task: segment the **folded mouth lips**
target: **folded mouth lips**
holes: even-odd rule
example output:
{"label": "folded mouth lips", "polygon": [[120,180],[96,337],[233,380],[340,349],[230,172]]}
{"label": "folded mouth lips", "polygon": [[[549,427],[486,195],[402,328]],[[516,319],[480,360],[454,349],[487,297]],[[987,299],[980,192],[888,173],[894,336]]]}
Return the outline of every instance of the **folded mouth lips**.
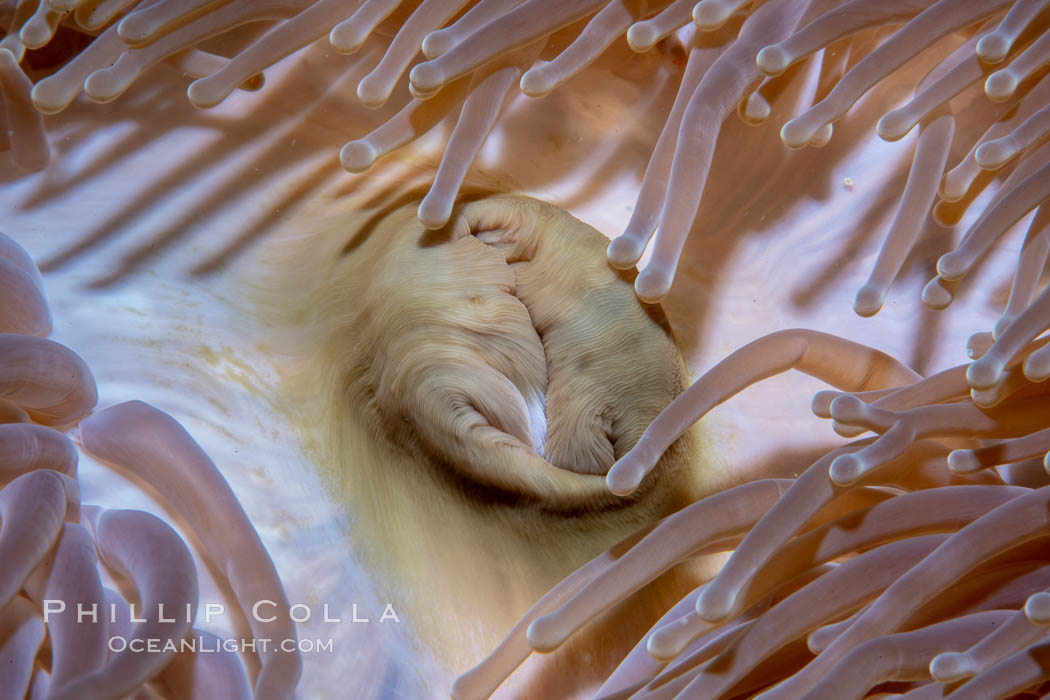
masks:
{"label": "folded mouth lips", "polygon": [[[606,412],[602,400],[558,400],[567,393],[559,384],[571,370],[561,365],[573,362],[575,358],[602,352],[603,348],[589,334],[578,332],[566,333],[566,325],[586,326],[570,314],[559,313],[559,307],[564,306],[569,291],[561,289],[560,280],[539,268],[543,263],[530,257],[507,256],[511,260],[505,263],[513,276],[513,285],[506,291],[524,311],[543,358],[544,374],[542,382],[526,384],[508,378],[520,399],[516,406],[496,411],[484,408],[492,403],[480,400],[476,406],[492,427],[499,429],[553,466],[576,474],[604,476],[615,461],[613,438],[602,414]],[[512,234],[502,230],[497,232],[482,232],[473,236],[489,247],[500,247],[510,241]],[[560,429],[563,434],[566,426],[578,426],[573,436],[559,435],[553,441],[549,431]],[[571,343],[552,349],[551,344],[566,336],[571,337]],[[589,416],[561,415],[581,409],[595,413]],[[551,317],[561,319],[556,323],[550,323]],[[501,373],[500,367],[492,367],[497,373]],[[579,371],[586,371],[581,362]]]}
{"label": "folded mouth lips", "polygon": [[349,299],[341,337],[347,342],[363,342],[362,350],[349,356],[346,395],[393,448],[409,454],[414,462],[456,476],[456,484],[492,489],[551,509],[606,502],[605,476],[618,458],[635,444],[647,426],[683,388],[684,366],[660,309],[642,306],[634,293],[632,273],[610,269],[605,254],[607,238],[556,207],[518,196],[496,196],[464,203],[446,230],[423,231],[408,205],[388,219],[394,238],[366,238],[359,268],[342,271],[351,278],[366,280]]}
{"label": "folded mouth lips", "polygon": [[[531,446],[538,456],[547,459],[545,452],[546,447],[548,422],[547,417],[546,384],[545,380],[542,390],[533,389],[522,392],[519,388],[525,408],[525,412],[529,428],[527,432],[517,431],[511,434],[525,444]],[[546,369],[545,379],[549,381],[550,367],[550,359],[541,334],[533,322],[532,327],[542,352]],[[522,306],[532,322],[532,316],[528,306],[515,294],[511,294]],[[573,469],[551,463],[555,466],[573,471]]]}

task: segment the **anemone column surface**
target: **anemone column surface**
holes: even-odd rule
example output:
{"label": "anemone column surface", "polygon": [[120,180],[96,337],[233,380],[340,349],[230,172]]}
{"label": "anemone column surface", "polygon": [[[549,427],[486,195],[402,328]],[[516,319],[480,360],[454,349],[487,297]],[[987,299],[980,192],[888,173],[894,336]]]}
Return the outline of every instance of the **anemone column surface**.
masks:
{"label": "anemone column surface", "polygon": [[[0,686],[16,698],[411,698],[1029,697],[1046,693],[1047,454],[1050,449],[1045,263],[1050,244],[1046,136],[1047,2],[804,0],[665,2],[336,2],[0,0],[0,559]],[[99,620],[76,614],[97,603]]]}

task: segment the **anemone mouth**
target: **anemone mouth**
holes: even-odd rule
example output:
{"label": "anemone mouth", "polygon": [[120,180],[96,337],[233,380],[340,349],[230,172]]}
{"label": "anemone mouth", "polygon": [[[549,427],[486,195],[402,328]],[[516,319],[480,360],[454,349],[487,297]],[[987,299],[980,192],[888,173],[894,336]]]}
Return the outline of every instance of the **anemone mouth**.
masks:
{"label": "anemone mouth", "polygon": [[[577,318],[569,318],[541,329],[536,319],[550,317],[558,305],[565,303],[565,297],[557,291],[558,280],[549,275],[531,275],[542,279],[542,285],[555,287],[554,295],[536,287],[536,281],[527,279],[522,287],[518,278],[530,276],[531,267],[543,264],[536,261],[537,247],[522,241],[531,235],[542,235],[544,225],[528,212],[515,212],[498,199],[487,206],[476,206],[457,220],[453,237],[466,234],[503,255],[513,280],[506,293],[523,309],[542,357],[544,370],[541,381],[526,387],[514,386],[521,402],[514,402],[524,415],[524,420],[506,420],[500,411],[485,408],[492,403],[487,397],[477,401],[474,407],[493,427],[506,433],[511,444],[529,449],[552,466],[575,474],[605,476],[616,459],[615,438],[605,417],[609,410],[609,406],[596,406],[591,410],[597,414],[593,421],[601,428],[589,436],[590,445],[586,451],[548,450],[549,410],[549,394],[557,395],[561,387],[550,385],[565,373],[562,364],[573,361],[566,353],[550,348],[552,333],[555,337],[568,324],[577,322]],[[603,351],[594,333],[585,335],[571,347],[574,354],[591,354]],[[500,374],[503,379],[513,383],[513,378]],[[520,331],[527,336],[524,324]],[[563,417],[555,416],[555,424]],[[469,265],[462,272],[469,274]],[[526,344],[533,345],[529,336]],[[492,367],[498,374],[501,368]]]}
{"label": "anemone mouth", "polygon": [[417,222],[411,204],[387,217],[358,261],[371,269],[370,281],[357,295],[353,337],[374,339],[354,361],[351,393],[367,398],[364,408],[395,449],[409,450],[415,462],[448,466],[475,484],[551,502],[580,499],[619,500],[607,491],[603,479],[617,459],[638,441],[646,426],[684,387],[684,367],[661,311],[641,305],[632,289],[633,273],[612,269],[605,260],[606,237],[559,209],[525,197],[498,195],[461,203],[444,229],[426,230]]}
{"label": "anemone mouth", "polygon": [[[502,430],[532,449],[540,457],[546,459],[547,426],[548,425],[546,381],[542,391],[531,391],[524,394],[519,391],[527,420],[527,431],[516,430],[513,424],[492,426]],[[550,376],[550,359],[539,330],[533,322],[532,326],[536,340],[542,352],[546,370],[545,379]],[[510,295],[519,302],[531,321],[532,315],[528,304],[514,293]],[[553,466],[580,473],[592,473],[570,467],[552,463]],[[513,264],[510,266],[513,272]]]}

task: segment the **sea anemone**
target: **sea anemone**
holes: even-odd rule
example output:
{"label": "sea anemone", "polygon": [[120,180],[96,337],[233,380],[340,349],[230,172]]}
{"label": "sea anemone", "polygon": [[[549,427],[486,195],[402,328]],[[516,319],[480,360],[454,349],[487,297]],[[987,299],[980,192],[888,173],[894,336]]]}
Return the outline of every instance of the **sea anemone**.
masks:
{"label": "sea anemone", "polygon": [[[0,72],[8,229],[52,273],[130,231],[87,286],[51,275],[62,297],[56,340],[36,267],[12,240],[0,239],[0,286],[7,301],[0,311],[4,471],[0,539],[5,604],[0,621],[12,687],[67,697],[117,697],[150,680],[152,692],[194,695],[186,680],[214,677],[233,694],[287,697],[299,676],[298,654],[127,656],[98,650],[104,631],[46,618],[47,602],[73,595],[88,600],[195,605],[205,568],[250,622],[253,599],[292,608],[269,556],[279,538],[256,533],[243,475],[218,469],[177,421],[143,402],[122,403],[92,414],[97,398],[93,376],[72,348],[79,333],[94,370],[108,359],[89,345],[91,312],[77,295],[180,320],[152,303],[176,286],[145,279],[194,227],[231,222],[233,234],[188,253],[201,298],[272,323],[252,302],[268,298],[251,273],[310,240],[316,206],[342,199],[341,211],[380,211],[422,179],[426,186],[402,225],[447,232],[470,181],[538,194],[616,236],[608,246],[609,272],[645,262],[632,284],[640,302],[661,303],[687,365],[698,376],[602,474],[602,503],[630,497],[678,437],[701,417],[703,497],[639,531],[558,583],[512,626],[504,642],[451,686],[455,698],[487,697],[535,650],[552,663],[528,661],[503,692],[550,694],[568,686],[558,650],[600,614],[630,615],[649,582],[704,553],[732,551],[716,573],[690,569],[693,585],[627,653],[592,646],[598,697],[864,697],[872,693],[986,698],[1040,691],[1047,679],[1046,455],[1050,452],[1050,410],[1043,382],[1050,376],[1050,294],[1042,279],[1050,244],[1048,8],[1041,0],[560,2],[502,0],[397,2],[20,0],[0,3]],[[140,511],[80,509],[77,448],[145,484],[184,534]],[[312,432],[289,414],[279,392],[264,392],[277,414],[309,451]],[[155,390],[101,383],[104,406]],[[157,402],[199,425],[197,410],[157,388]],[[393,675],[363,688],[440,688]],[[811,411],[852,442],[844,443],[800,414],[811,396]],[[471,482],[490,477],[466,452],[457,457]],[[139,637],[190,636],[186,627],[136,629]],[[527,497],[557,511],[564,495],[534,489]],[[592,263],[566,248],[559,276]],[[234,365],[233,382],[280,383]],[[217,394],[209,375],[190,370],[202,397]],[[195,131],[192,149],[171,154],[179,130]],[[238,268],[236,283],[208,284],[208,274]],[[207,311],[196,324],[209,328],[236,314]],[[781,378],[789,368],[834,387]],[[297,636],[287,616],[279,616],[279,637]],[[1017,250],[1008,285],[996,273]],[[73,239],[53,232],[77,216]],[[106,203],[91,215],[76,210],[86,201]],[[34,242],[33,224],[53,233]],[[882,246],[865,242],[884,226]]]}

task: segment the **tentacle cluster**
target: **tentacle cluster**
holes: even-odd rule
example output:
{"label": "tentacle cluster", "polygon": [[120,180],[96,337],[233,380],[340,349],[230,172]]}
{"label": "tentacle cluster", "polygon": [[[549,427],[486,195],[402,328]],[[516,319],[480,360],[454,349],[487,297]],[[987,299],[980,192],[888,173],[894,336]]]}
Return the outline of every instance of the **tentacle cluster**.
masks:
{"label": "tentacle cluster", "polygon": [[[396,0],[230,0],[226,2],[41,0],[8,0],[0,66],[1,119],[15,138],[3,143],[19,166],[32,171],[46,166],[49,154],[40,114],[61,111],[81,92],[102,103],[117,98],[154,63],[166,60],[196,79],[187,87],[190,100],[200,108],[215,106],[237,88],[259,88],[262,71],[309,43],[326,39],[337,53],[354,54],[372,37],[386,32],[389,17],[404,15],[377,64],[359,79],[356,97],[368,107],[384,105],[406,75],[413,97],[387,123],[345,144],[339,157],[346,170],[361,172],[384,155],[412,141],[450,115],[454,123],[433,186],[418,215],[428,227],[442,227],[467,172],[515,85],[529,96],[544,96],[584,69],[621,36],[637,51],[646,51],[682,27],[699,27],[689,45],[689,61],[675,102],[651,158],[631,220],[608,252],[614,266],[633,267],[652,240],[652,258],[635,283],[640,298],[655,302],[668,292],[702,199],[719,130],[735,108],[748,123],[763,123],[785,82],[805,72],[788,68],[809,61],[820,71],[813,106],[783,125],[780,136],[789,147],[822,146],[832,137],[833,124],[876,84],[934,44],[943,56],[907,103],[879,119],[877,132],[891,141],[919,128],[912,168],[895,217],[871,274],[853,301],[859,315],[875,315],[921,233],[931,208],[938,220],[954,224],[991,178],[980,173],[1010,173],[994,199],[952,252],[946,252],[922,297],[930,307],[949,305],[956,285],[1009,228],[1038,209],[1048,196],[1047,151],[1040,147],[1050,127],[1050,93],[1044,78],[1050,54],[1046,3],[1038,1],[900,0],[873,4],[860,0],[776,0],[750,3],[725,0],[576,0],[551,6],[541,0],[428,0],[418,3]],[[1045,217],[1036,212],[999,332],[1029,305],[1039,289],[1033,270],[1045,261]],[[28,51],[45,45],[65,26],[98,37],[51,75],[27,77],[18,67]],[[199,48],[203,41],[258,21],[270,28],[249,43],[238,42],[230,59]],[[549,36],[558,31],[577,32],[556,55],[543,50]],[[973,37],[954,50],[945,49],[960,30]],[[949,163],[950,153],[969,148],[963,160]],[[983,90],[986,105],[975,107],[975,94]]]}
{"label": "tentacle cluster", "polygon": [[[65,432],[77,427],[83,450],[150,485],[206,545],[202,557],[224,573],[257,638],[296,639],[285,595],[271,560],[223,476],[180,425],[162,411],[138,402],[122,404],[89,416],[97,401],[96,385],[84,361],[67,347],[43,338],[51,331],[51,320],[36,266],[14,241],[0,233],[0,286],[4,301],[0,317],[0,656],[0,687],[6,697],[44,697],[71,700],[123,698],[134,692],[157,696],[250,698],[253,694],[244,663],[236,653],[208,653],[227,646],[209,632],[192,628],[198,604],[197,564],[183,537],[165,522],[146,512],[81,506],[77,472],[78,448]],[[260,653],[261,668],[254,685],[254,698],[289,698],[300,676],[300,656],[271,648]],[[271,624],[258,621],[248,608],[255,600],[273,601],[279,613]],[[195,642],[185,652],[182,642],[190,637]],[[126,644],[111,645],[113,637],[121,637]],[[139,643],[156,651],[142,654]],[[115,581],[121,592],[104,584]]]}
{"label": "tentacle cluster", "polygon": [[535,605],[494,653],[456,681],[454,698],[487,698],[531,651],[553,652],[586,623],[677,564],[707,551],[733,550],[719,573],[683,598],[636,645],[595,696],[603,698],[825,698],[864,698],[886,683],[902,684],[909,697],[1006,697],[1043,687],[1050,678],[1045,651],[1050,560],[1046,553],[1050,488],[1006,484],[995,468],[1037,458],[1039,464],[1049,449],[1050,394],[1020,371],[1027,357],[1046,345],[1032,342],[1006,364],[1007,379],[993,396],[969,383],[965,364],[924,379],[882,352],[815,331],[789,330],[767,336],[735,352],[702,376],[655,420],[638,444],[609,470],[608,483],[616,493],[629,493],[676,436],[720,403],[755,382],[792,368],[813,375],[837,388],[816,394],[811,409],[854,440],[822,456],[795,479],[750,482],[697,502],[661,522],[616,557],[610,551],[576,572]]}

